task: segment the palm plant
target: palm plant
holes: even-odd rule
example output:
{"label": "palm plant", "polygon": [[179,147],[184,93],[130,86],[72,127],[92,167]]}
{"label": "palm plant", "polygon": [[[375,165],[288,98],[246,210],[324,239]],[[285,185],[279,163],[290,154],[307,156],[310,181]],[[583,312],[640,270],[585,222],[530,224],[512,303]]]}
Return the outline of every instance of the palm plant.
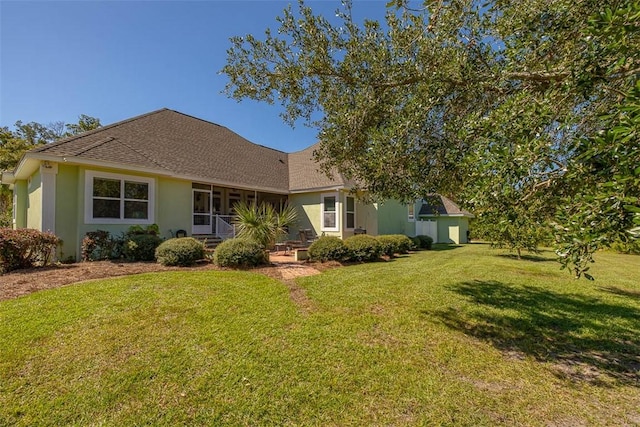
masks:
{"label": "palm plant", "polygon": [[235,222],[238,237],[247,238],[251,239],[255,241],[265,248],[273,246],[277,240],[288,234],[287,229],[297,221],[297,210],[292,206],[285,206],[281,211],[277,211],[272,205],[263,203],[260,204],[240,202],[233,206],[237,216]]}

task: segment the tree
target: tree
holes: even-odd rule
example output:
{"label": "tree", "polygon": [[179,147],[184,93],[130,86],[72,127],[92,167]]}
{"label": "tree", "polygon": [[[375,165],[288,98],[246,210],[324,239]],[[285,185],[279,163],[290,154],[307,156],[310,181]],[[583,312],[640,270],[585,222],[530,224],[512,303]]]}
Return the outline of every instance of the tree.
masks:
{"label": "tree", "polygon": [[[554,220],[556,225],[589,209],[589,201],[574,196],[595,192],[608,201],[604,185],[597,185],[580,161],[596,143],[595,137],[616,127],[610,119],[635,85],[640,71],[640,4],[624,1],[531,0],[526,2],[455,0],[426,1],[422,8],[412,8],[407,0],[389,2],[385,23],[366,20],[359,26],[353,19],[349,0],[337,13],[338,24],[331,22],[300,2],[297,14],[289,6],[278,20],[278,33],[267,30],[263,41],[251,36],[233,38],[223,72],[229,77],[226,94],[237,99],[249,98],[283,106],[283,119],[293,125],[298,119],[319,129],[320,146],[315,155],[326,171],[336,168],[363,186],[373,197],[409,200],[433,192],[461,196],[466,207],[498,215],[501,223],[518,207],[535,206],[534,210],[520,209],[519,219],[528,227]],[[609,231],[620,234],[632,228],[631,215],[614,221],[619,209],[602,210]],[[590,257],[579,255],[579,247],[565,247],[562,258],[576,264],[579,277]],[[559,241],[578,238],[579,228],[557,227]],[[625,194],[625,209],[640,208],[637,190]],[[588,238],[597,248],[609,240]],[[607,167],[614,159],[599,157]],[[500,210],[506,200],[514,209]]]}
{"label": "tree", "polygon": [[288,234],[288,228],[297,222],[297,212],[295,207],[287,205],[280,210],[275,209],[271,204],[262,203],[258,205],[254,203],[242,203],[235,204],[234,209],[237,217],[235,222],[238,233],[238,237],[251,239],[259,244],[264,248],[272,247],[279,239]]}
{"label": "tree", "polygon": [[[14,126],[14,130],[10,130],[7,126],[0,127],[0,172],[15,168],[24,154],[28,151],[56,140],[100,127],[100,119],[82,114],[77,124],[65,124],[61,122],[55,122],[45,125],[35,122],[24,123],[18,120]],[[6,227],[11,225],[12,207],[11,192],[6,185],[0,185],[0,227]]]}

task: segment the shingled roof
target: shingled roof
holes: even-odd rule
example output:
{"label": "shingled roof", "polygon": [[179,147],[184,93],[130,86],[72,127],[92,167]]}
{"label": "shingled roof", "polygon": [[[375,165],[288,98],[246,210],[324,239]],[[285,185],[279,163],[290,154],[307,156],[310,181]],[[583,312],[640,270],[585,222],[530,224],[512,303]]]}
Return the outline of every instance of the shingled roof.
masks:
{"label": "shingled roof", "polygon": [[285,193],[289,191],[289,162],[287,153],[252,143],[225,127],[168,109],[161,109],[47,145],[30,152],[36,154],[55,156],[77,161],[102,162],[165,172],[175,176],[215,183],[224,183],[240,187],[253,188]]}
{"label": "shingled roof", "polygon": [[350,182],[347,181],[341,173],[334,172],[331,179],[324,173],[319,170],[319,166],[313,157],[314,150],[318,147],[318,143],[301,151],[289,154],[289,189],[293,192],[307,190],[317,190],[340,186],[350,186]]}
{"label": "shingled roof", "polygon": [[429,194],[423,203],[417,216],[435,216],[439,215],[462,216],[466,216],[473,217],[473,215],[467,211],[459,208],[459,206],[446,197],[438,194]]}

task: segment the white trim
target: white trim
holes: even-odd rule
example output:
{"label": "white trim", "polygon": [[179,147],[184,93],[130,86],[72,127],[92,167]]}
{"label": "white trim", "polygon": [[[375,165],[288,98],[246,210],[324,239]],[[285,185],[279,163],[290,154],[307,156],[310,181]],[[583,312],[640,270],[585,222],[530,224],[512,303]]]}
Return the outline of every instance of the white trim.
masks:
{"label": "white trim", "polygon": [[[347,230],[354,230],[356,227],[356,209],[357,211],[356,205],[357,205],[355,196],[345,195],[344,212],[344,229]],[[347,216],[349,212],[353,213],[353,227],[348,227],[348,223]],[[348,211],[348,198],[354,199],[353,200],[353,211]]]}
{"label": "white trim", "polygon": [[[84,220],[85,224],[153,224],[155,217],[155,179],[146,177],[85,170],[85,181]],[[93,178],[101,178],[119,180],[123,186],[124,181],[143,183],[148,184],[148,204],[147,219],[142,219],[124,218],[124,194],[121,194],[120,218],[93,218]]]}
{"label": "white trim", "polygon": [[55,233],[56,215],[55,216],[56,206],[56,176],[58,171],[58,167],[57,163],[43,162],[40,167],[41,181],[42,210],[41,217],[41,231]]}
{"label": "white trim", "polygon": [[[321,231],[340,231],[340,203],[339,192],[333,192],[331,193],[322,193],[320,206],[321,210],[320,214],[321,226]],[[325,208],[324,210],[325,200],[328,197],[333,197],[335,200],[335,227],[325,227],[324,220]]]}
{"label": "white trim", "polygon": [[12,223],[13,227],[11,228],[15,229],[16,228],[17,210],[17,192],[14,188],[13,192],[12,205]]}
{"label": "white trim", "polygon": [[[415,222],[416,220],[416,206],[415,202],[412,204],[407,205],[407,218],[408,222]],[[413,209],[413,215],[410,210],[412,207]]]}
{"label": "white trim", "polygon": [[[208,235],[212,234],[213,228],[213,222],[216,218],[212,215],[213,195],[213,190],[206,190],[202,189],[192,188],[192,199],[191,206],[192,226],[191,228],[192,234],[203,234]],[[194,211],[195,205],[195,198],[196,192],[204,193],[208,194],[209,200],[209,213],[197,213]],[[209,225],[194,225],[196,215],[201,216],[209,216]]]}
{"label": "white trim", "polygon": [[[208,178],[192,175],[185,175],[177,173],[164,169],[141,167],[113,162],[89,160],[70,156],[55,156],[36,153],[27,153],[16,169],[16,171],[20,170],[24,162],[31,159],[43,160],[47,160],[60,163],[112,169],[125,169],[130,172],[139,173],[143,173],[172,178],[194,182],[208,183],[215,186],[232,188],[286,195],[292,192],[280,188],[262,187],[258,186],[254,187],[236,183],[229,181],[212,181]],[[25,179],[17,176],[14,179]]]}

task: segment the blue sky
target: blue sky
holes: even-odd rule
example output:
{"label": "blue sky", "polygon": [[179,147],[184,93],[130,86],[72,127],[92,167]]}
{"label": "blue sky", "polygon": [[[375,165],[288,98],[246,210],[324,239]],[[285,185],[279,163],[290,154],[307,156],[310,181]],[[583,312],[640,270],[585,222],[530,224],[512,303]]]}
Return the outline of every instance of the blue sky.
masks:
{"label": "blue sky", "polygon": [[[0,0],[0,126],[12,126],[16,121],[48,123],[56,121],[75,122],[80,114],[98,117],[104,125],[166,107],[223,125],[254,142],[288,152],[302,149],[316,142],[316,131],[299,124],[293,129],[281,122],[279,107],[245,100],[239,103],[221,93],[226,83],[226,76],[217,73],[224,67],[230,37],[243,34],[263,35],[266,28],[278,28],[275,19],[290,2],[279,1],[11,1]],[[355,16],[379,19],[384,16],[386,0],[356,1],[353,8]],[[306,1],[316,13],[332,16],[341,3],[336,0]]]}

